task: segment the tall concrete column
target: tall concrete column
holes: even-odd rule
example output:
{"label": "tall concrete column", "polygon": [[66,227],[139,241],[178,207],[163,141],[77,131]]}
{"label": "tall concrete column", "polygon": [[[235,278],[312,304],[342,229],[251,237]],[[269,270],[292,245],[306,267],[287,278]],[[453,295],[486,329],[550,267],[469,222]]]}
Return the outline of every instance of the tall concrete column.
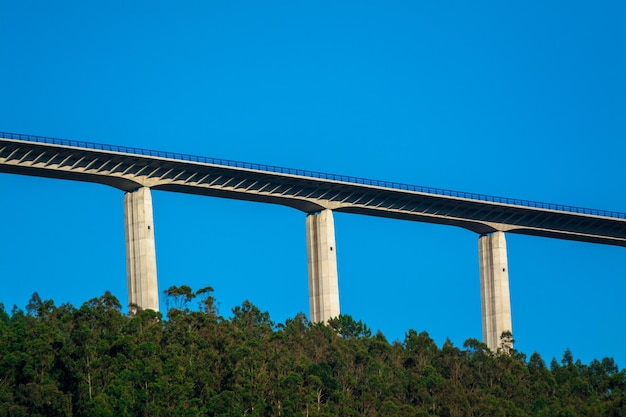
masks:
{"label": "tall concrete column", "polygon": [[501,232],[494,232],[493,234],[480,236],[479,241],[479,257],[482,315],[482,325],[483,341],[492,351],[496,351],[499,347],[507,348],[507,346],[501,346],[500,337],[503,332],[508,331],[512,332],[511,306],[510,300],[507,256],[505,234]]}
{"label": "tall concrete column", "polygon": [[153,215],[151,194],[149,188],[143,187],[134,192],[125,193],[124,203],[127,271],[127,279],[129,311],[132,315],[136,310],[135,306],[143,309],[151,309],[159,312],[159,303],[157,279],[155,245]]}
{"label": "tall concrete column", "polygon": [[333,215],[331,210],[324,210],[318,213],[308,214],[306,220],[306,234],[308,261],[308,271],[310,314],[310,321],[314,323],[325,322],[340,315],[336,250]]}

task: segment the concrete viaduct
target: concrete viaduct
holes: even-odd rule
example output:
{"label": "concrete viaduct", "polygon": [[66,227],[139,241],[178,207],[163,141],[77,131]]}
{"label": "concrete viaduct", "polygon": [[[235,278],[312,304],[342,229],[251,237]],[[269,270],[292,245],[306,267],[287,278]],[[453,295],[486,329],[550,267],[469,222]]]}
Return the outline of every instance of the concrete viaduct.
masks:
{"label": "concrete viaduct", "polygon": [[98,183],[112,186],[125,192],[124,201],[128,293],[129,305],[159,311],[151,189],[284,205],[306,212],[306,233],[310,310],[310,321],[324,322],[340,314],[336,249],[333,216],[334,211],[463,227],[478,234],[483,340],[492,351],[500,347],[500,335],[505,331],[512,331],[512,327],[505,232],[622,246],[626,246],[626,213],[621,213],[474,194],[301,170],[118,146],[18,134],[0,133],[0,172]]}

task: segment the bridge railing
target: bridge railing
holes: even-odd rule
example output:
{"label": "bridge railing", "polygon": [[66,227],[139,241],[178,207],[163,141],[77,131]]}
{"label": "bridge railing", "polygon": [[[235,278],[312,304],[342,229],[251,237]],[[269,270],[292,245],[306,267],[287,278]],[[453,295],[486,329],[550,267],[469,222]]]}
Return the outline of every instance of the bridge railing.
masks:
{"label": "bridge railing", "polygon": [[622,219],[626,219],[626,213],[533,201],[457,191],[392,182],[375,180],[356,177],[324,173],[314,171],[279,167],[275,166],[184,154],[151,150],[139,148],[95,143],[22,134],[0,132],[0,136],[4,138],[34,142],[124,153],[203,163],[268,172],[277,173],[329,180],[355,184],[360,184],[399,190],[404,190],[436,195],[455,197],[479,201],[499,203],[524,207],[528,207]]}

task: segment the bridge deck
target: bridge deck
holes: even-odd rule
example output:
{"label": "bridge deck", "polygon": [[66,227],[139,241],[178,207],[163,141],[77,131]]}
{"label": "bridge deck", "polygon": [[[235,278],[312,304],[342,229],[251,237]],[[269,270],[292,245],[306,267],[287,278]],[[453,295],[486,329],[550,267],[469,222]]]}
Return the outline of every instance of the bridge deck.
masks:
{"label": "bridge deck", "polygon": [[457,226],[482,234],[500,231],[614,245],[626,246],[626,213],[615,212],[520,200],[323,173],[173,153],[17,134],[0,133],[0,172],[92,182],[109,185],[128,192],[143,187],[161,190],[278,204],[292,207],[307,213],[328,209],[336,211]]}

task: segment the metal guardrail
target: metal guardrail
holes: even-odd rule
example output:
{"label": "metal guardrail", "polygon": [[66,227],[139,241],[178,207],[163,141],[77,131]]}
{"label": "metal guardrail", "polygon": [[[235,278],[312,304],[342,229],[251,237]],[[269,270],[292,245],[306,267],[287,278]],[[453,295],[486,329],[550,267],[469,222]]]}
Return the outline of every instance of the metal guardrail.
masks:
{"label": "metal guardrail", "polygon": [[454,197],[487,202],[492,202],[524,207],[528,207],[622,219],[626,219],[626,213],[548,203],[471,193],[384,181],[374,180],[350,176],[338,175],[306,170],[287,168],[268,165],[205,157],[176,153],[150,150],[146,149],[88,142],[12,133],[0,132],[2,138],[83,148],[173,159],[183,161],[189,161],[268,172],[285,174],[343,182],[353,184],[361,184],[399,190],[404,190],[436,195]]}

